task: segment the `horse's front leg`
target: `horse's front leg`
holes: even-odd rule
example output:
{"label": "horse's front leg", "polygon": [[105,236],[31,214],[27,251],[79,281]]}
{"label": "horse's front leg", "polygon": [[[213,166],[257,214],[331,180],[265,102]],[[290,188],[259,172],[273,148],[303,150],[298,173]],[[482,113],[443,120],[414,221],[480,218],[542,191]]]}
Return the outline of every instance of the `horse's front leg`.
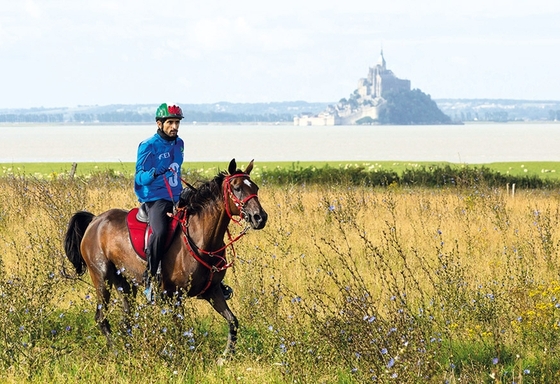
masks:
{"label": "horse's front leg", "polygon": [[237,340],[238,323],[237,319],[230,309],[224,297],[223,293],[219,284],[216,284],[207,295],[206,299],[218,313],[224,317],[227,321],[229,326],[229,330],[227,344],[223,354],[223,358],[229,358],[234,354]]}

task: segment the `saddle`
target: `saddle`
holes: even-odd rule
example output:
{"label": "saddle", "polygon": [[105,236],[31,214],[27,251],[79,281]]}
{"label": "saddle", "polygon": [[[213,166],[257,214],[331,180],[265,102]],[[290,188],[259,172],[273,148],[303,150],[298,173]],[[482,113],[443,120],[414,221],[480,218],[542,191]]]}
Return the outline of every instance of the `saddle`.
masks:
{"label": "saddle", "polygon": [[[130,240],[135,251],[141,258],[145,260],[147,259],[146,252],[149,239],[152,234],[152,229],[149,225],[147,212],[143,204],[138,208],[134,208],[129,211],[126,218],[127,225],[129,232]],[[179,225],[179,220],[171,220],[167,232],[165,250],[167,251],[174,237],[174,235]]]}

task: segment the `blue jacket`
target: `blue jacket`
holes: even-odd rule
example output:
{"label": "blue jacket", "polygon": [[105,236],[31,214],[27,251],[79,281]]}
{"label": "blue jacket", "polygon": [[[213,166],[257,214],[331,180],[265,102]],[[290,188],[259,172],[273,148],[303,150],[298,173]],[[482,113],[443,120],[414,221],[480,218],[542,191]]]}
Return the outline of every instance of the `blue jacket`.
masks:
{"label": "blue jacket", "polygon": [[[184,143],[182,139],[178,137],[174,140],[170,141],[164,140],[157,132],[155,135],[145,140],[139,144],[137,157],[134,189],[140,203],[163,199],[177,202],[182,189],[181,180],[181,167],[183,162],[184,152]],[[172,196],[171,197],[164,178],[167,179]],[[158,169],[164,169],[163,174],[158,174]]]}

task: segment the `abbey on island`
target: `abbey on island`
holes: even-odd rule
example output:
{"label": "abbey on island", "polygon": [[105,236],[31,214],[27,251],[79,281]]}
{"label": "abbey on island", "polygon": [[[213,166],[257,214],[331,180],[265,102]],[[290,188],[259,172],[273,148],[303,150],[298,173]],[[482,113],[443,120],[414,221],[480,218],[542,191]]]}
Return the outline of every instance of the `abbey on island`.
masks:
{"label": "abbey on island", "polygon": [[383,106],[385,102],[383,95],[390,91],[399,90],[405,90],[410,91],[411,87],[410,80],[402,79],[397,78],[391,70],[387,69],[382,49],[377,63],[374,67],[370,67],[367,78],[363,78],[359,79],[357,88],[348,100],[343,99],[335,105],[329,105],[326,110],[316,115],[301,115],[294,118],[294,125],[302,126],[319,125],[317,126],[334,125],[350,125],[354,124],[359,120],[368,117],[374,120],[378,119],[380,110]]}

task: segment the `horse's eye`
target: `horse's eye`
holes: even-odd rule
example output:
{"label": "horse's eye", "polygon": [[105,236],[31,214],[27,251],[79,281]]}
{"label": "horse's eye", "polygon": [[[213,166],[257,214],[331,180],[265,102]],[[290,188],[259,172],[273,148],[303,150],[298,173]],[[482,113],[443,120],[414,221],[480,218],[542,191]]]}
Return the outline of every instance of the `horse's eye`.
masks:
{"label": "horse's eye", "polygon": [[233,190],[236,192],[242,191],[241,190],[241,186],[233,186]]}

